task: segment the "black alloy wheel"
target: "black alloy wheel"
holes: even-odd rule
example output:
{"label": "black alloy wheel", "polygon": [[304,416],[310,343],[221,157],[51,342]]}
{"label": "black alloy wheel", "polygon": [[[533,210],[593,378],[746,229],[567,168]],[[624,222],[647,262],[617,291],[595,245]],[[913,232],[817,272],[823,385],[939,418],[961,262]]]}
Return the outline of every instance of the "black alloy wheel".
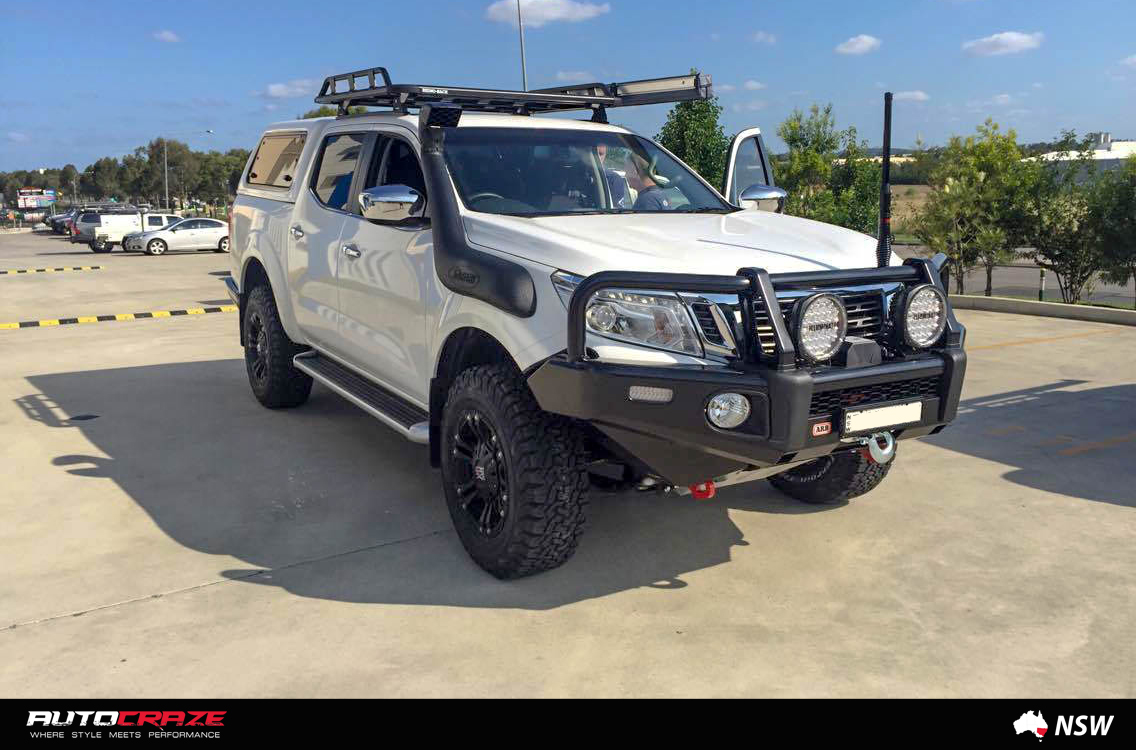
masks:
{"label": "black alloy wheel", "polygon": [[486,538],[496,537],[504,527],[509,507],[509,473],[498,432],[487,417],[475,408],[467,408],[459,415],[452,443],[453,486],[461,509],[467,513],[477,530]]}

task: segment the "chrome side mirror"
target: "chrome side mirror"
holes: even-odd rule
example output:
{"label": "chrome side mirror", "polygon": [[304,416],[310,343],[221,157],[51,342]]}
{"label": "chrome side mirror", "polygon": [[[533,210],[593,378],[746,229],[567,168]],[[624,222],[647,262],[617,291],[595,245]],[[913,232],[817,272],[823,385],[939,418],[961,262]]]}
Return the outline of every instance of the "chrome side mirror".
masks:
{"label": "chrome side mirror", "polygon": [[761,202],[776,201],[775,212],[779,213],[783,212],[786,199],[788,194],[784,189],[778,187],[758,184],[746,188],[738,198],[743,207],[750,208],[745,204],[750,203],[758,204],[751,207],[759,209],[763,208]]}
{"label": "chrome side mirror", "polygon": [[425,210],[425,196],[412,188],[404,185],[385,185],[370,188],[359,193],[358,200],[363,217],[369,220],[384,223],[397,223],[423,218]]}

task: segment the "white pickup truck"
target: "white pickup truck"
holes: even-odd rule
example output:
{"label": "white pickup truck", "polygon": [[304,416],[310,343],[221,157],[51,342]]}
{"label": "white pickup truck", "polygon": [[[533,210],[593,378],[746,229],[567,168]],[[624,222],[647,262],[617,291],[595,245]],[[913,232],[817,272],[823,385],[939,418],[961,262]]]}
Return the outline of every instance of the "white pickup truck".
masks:
{"label": "white pickup truck", "polygon": [[[876,487],[890,468],[896,440],[936,433],[955,417],[965,366],[963,334],[938,278],[942,259],[898,261],[887,244],[846,229],[741,206],[780,199],[758,130],[742,132],[731,146],[727,180],[720,192],[657,143],[606,122],[609,108],[708,97],[711,82],[703,75],[525,92],[394,84],[382,67],[326,78],[317,103],[386,107],[389,111],[273,124],[263,135],[242,176],[231,218],[231,277],[225,281],[240,310],[240,333],[252,392],[268,408],[298,407],[317,380],[414,442],[428,444],[458,536],[474,560],[496,577],[513,578],[556,567],[572,555],[581,536],[589,486],[676,490],[705,500],[722,486],[766,477],[785,493],[808,502],[840,502]],[[541,112],[590,111],[590,121],[537,117]]]}

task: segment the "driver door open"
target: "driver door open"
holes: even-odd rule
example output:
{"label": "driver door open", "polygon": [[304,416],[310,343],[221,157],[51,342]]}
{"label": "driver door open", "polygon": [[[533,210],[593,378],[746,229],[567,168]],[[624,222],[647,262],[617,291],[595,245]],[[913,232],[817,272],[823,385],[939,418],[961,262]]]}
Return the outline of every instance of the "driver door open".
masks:
{"label": "driver door open", "polygon": [[751,127],[743,130],[736,134],[730,143],[725,173],[725,183],[722,194],[731,203],[744,208],[776,211],[780,208],[778,200],[742,201],[741,196],[745,190],[755,185],[772,187],[776,185],[768,153],[762,137],[760,127]]}

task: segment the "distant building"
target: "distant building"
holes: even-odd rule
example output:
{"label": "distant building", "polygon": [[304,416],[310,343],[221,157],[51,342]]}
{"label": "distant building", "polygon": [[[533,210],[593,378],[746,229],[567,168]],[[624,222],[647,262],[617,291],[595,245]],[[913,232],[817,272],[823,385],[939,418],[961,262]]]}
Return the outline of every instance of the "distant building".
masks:
{"label": "distant building", "polygon": [[[1115,169],[1119,168],[1126,159],[1136,154],[1136,140],[1113,140],[1111,134],[1107,132],[1089,134],[1092,141],[1092,152],[1091,157],[1097,169],[1102,171]],[[1077,152],[1049,152],[1040,155],[1036,158],[1044,161],[1057,162],[1073,161],[1079,158],[1081,154]]]}

